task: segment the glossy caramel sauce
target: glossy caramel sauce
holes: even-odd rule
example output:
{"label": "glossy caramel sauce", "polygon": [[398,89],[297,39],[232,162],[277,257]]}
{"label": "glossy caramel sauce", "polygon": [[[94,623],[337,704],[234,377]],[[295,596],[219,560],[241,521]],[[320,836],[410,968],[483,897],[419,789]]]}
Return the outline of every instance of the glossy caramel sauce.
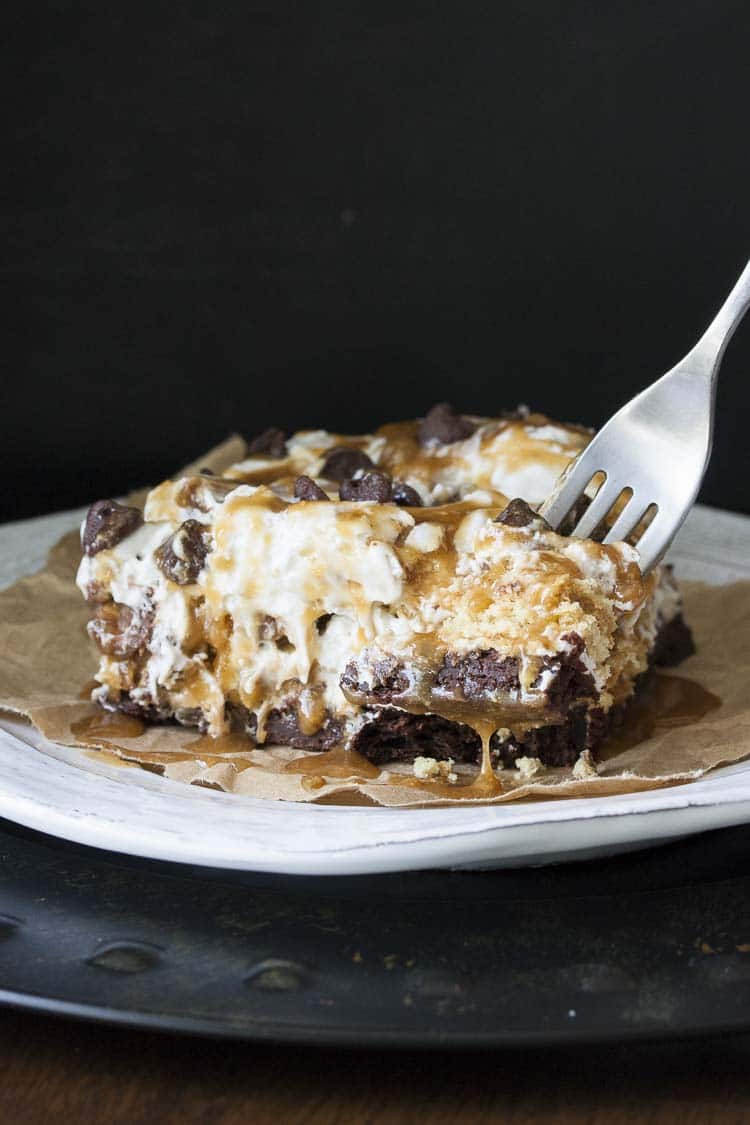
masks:
{"label": "glossy caramel sauce", "polygon": [[112,743],[119,739],[130,739],[137,738],[145,732],[146,726],[140,719],[115,711],[109,711],[99,708],[96,712],[72,723],[71,730],[74,736],[82,742],[100,743]]}
{"label": "glossy caramel sauce", "polygon": [[237,731],[214,737],[210,735],[203,735],[183,744],[183,749],[187,750],[204,760],[207,754],[212,756],[223,755],[231,755],[250,752],[256,748],[255,742],[242,732]]}
{"label": "glossy caramel sauce", "polygon": [[[554,424],[569,435],[570,447],[566,450],[553,450],[528,432],[526,428],[549,424],[549,418],[540,414],[530,414],[527,418],[491,420],[480,423],[480,445],[487,462],[482,466],[474,466],[474,487],[483,488],[491,487],[491,477],[497,461],[501,460],[507,472],[514,472],[524,468],[529,462],[548,464],[551,469],[560,471],[571,457],[590,440],[590,434],[577,428]],[[460,441],[451,448],[439,444],[423,446],[419,441],[419,423],[414,421],[385,424],[376,431],[376,437],[385,437],[386,443],[378,464],[396,478],[404,474],[431,482],[439,481],[452,466],[466,464]],[[512,433],[511,441],[493,449],[493,444],[499,435],[508,430]]]}
{"label": "glossy caramel sauce", "polygon": [[239,773],[255,765],[247,756],[255,747],[255,743],[242,733],[231,733],[214,738],[208,735],[200,736],[182,744],[183,753],[129,750],[127,754],[145,766],[166,766],[174,763],[192,761],[199,762],[207,768],[223,764],[232,764]]}
{"label": "glossy caramel sauce", "polygon": [[180,484],[175,496],[175,501],[179,506],[187,508],[196,508],[201,511],[207,512],[211,510],[211,503],[207,501],[207,495],[215,501],[222,502],[230,492],[242,482],[215,476],[208,477],[200,475],[187,478]]}
{"label": "glossy caramel sauce", "polygon": [[487,800],[501,795],[505,790],[504,784],[493,768],[490,755],[490,740],[497,727],[493,721],[472,724],[482,740],[482,749],[479,772],[469,780],[464,776],[452,782],[441,778],[431,779],[422,779],[409,775],[393,774],[388,781],[390,785],[417,789],[436,797],[454,800]]}
{"label": "glossy caramel sauce", "polygon": [[224,473],[224,479],[231,479],[235,485],[244,484],[257,486],[264,485],[269,485],[276,482],[282,476],[289,475],[292,465],[288,458],[257,469],[243,469],[233,468]]}
{"label": "glossy caramel sauce", "polygon": [[77,698],[80,700],[90,701],[92,693],[95,689],[101,686],[98,681],[92,679],[85,684],[81,689]]}
{"label": "glossy caramel sauce", "polygon": [[315,775],[303,776],[301,781],[302,787],[311,792],[319,790],[325,786],[325,778],[322,776],[313,774]]}
{"label": "glossy caramel sauce", "polygon": [[[357,807],[380,808],[382,807],[379,803],[366,794],[359,790],[350,790],[327,794],[323,795],[314,802],[318,805],[329,805],[339,807]],[[303,781],[303,787],[308,788],[304,783],[310,779],[305,778]]]}
{"label": "glossy caramel sauce", "polygon": [[[338,747],[332,750],[314,754],[292,760],[285,765],[283,773],[299,773],[311,780],[315,778],[324,778],[373,780],[380,776],[381,770],[366,758],[355,751],[348,750],[343,747]],[[307,788],[321,788],[319,784],[315,783]]]}
{"label": "glossy caramel sauce", "polygon": [[[469,779],[463,773],[453,783],[439,777],[433,780],[395,773],[382,777],[383,771],[363,756],[342,746],[326,752],[305,754],[284,764],[282,772],[300,775],[302,787],[312,793],[324,788],[327,780],[372,781],[419,790],[435,798],[457,801],[491,799],[503,793],[507,787],[492,766],[489,745],[493,733],[501,727],[513,725],[513,707],[479,711],[470,705],[447,701],[439,712],[452,720],[466,723],[479,733],[482,743],[481,765],[476,774]],[[698,683],[683,677],[658,672],[645,692],[629,705],[622,728],[608,738],[596,755],[597,760],[604,761],[647,740],[662,731],[693,723],[720,706],[722,700]],[[207,767],[231,763],[239,773],[257,764],[249,759],[249,752],[256,748],[254,741],[242,733],[234,732],[215,738],[204,734],[182,744],[182,753],[162,752],[128,747],[125,752],[129,761],[151,771],[163,772],[163,767],[179,762],[199,761]],[[102,709],[71,724],[71,730],[77,740],[104,748],[107,762],[124,764],[107,751],[117,749],[117,741],[137,739],[146,731],[145,723],[134,717]],[[340,801],[333,794],[329,803],[372,803],[352,801],[343,794]]]}

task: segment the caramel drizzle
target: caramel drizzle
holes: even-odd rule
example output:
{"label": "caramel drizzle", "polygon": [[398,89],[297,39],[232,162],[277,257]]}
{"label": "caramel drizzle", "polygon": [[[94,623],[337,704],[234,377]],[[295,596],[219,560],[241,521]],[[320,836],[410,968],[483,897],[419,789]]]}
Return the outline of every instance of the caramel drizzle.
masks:
{"label": "caramel drizzle", "polygon": [[[350,780],[359,784],[367,783],[416,789],[435,797],[452,801],[485,800],[501,795],[508,788],[491,764],[490,743],[493,734],[502,724],[500,711],[488,717],[455,704],[449,711],[454,720],[468,722],[482,737],[482,753],[478,772],[469,782],[422,779],[399,774],[377,767],[362,755],[343,746],[321,753],[306,752],[286,763],[281,772],[300,775],[301,786],[312,793],[325,788],[327,781]],[[78,742],[104,750],[107,763],[134,764],[160,773],[169,764],[198,761],[207,767],[231,763],[239,773],[257,764],[248,757],[256,747],[253,740],[240,732],[213,738],[207,735],[194,738],[183,744],[181,753],[162,752],[121,746],[120,740],[136,740],[146,733],[146,725],[138,719],[118,712],[99,710],[71,724],[71,730]],[[722,700],[697,682],[683,677],[658,673],[649,689],[629,706],[622,729],[608,738],[597,757],[602,762],[664,731],[691,724],[720,706]],[[114,759],[109,750],[122,756]]]}

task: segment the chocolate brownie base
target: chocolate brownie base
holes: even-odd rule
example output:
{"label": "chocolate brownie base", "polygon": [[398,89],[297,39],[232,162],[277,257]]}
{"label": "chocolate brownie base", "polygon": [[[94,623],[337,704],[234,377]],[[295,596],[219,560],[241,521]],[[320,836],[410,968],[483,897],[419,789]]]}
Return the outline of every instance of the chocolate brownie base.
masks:
{"label": "chocolate brownie base", "polygon": [[258,743],[256,739],[257,727],[257,718],[256,714],[240,704],[229,703],[226,708],[233,729],[242,731],[258,746],[286,746],[307,751],[325,751],[335,747],[341,743],[342,735],[342,722],[329,716],[315,732],[306,734],[300,729],[297,713],[293,708],[274,709],[267,714],[265,721],[265,743]]}
{"label": "chocolate brownie base", "polygon": [[452,759],[458,762],[478,762],[481,755],[481,740],[478,734],[468,725],[446,719],[434,714],[421,715],[387,707],[374,711],[352,740],[351,749],[361,754],[375,765],[398,762],[412,763],[418,756],[427,756],[442,760]]}
{"label": "chocolate brownie base", "polygon": [[[345,675],[350,693],[364,696],[369,703],[364,722],[349,746],[374,764],[411,763],[420,756],[463,763],[481,762],[481,738],[470,726],[432,714],[416,714],[386,704],[404,688],[402,666],[390,665],[378,668],[378,683],[358,683],[356,665],[350,664]],[[548,767],[571,767],[584,749],[594,753],[610,733],[622,724],[628,704],[603,711],[600,707],[583,704],[572,707],[562,721],[530,729],[521,737],[493,735],[490,745],[494,765],[513,769],[517,757],[535,757]],[[295,708],[273,709],[265,719],[265,745],[279,745],[312,752],[330,750],[342,742],[343,725],[336,717],[328,716],[317,731],[305,735],[301,729]],[[514,669],[494,653],[475,653],[462,662],[455,660],[443,670],[446,678],[465,688],[487,688],[488,683],[513,678]],[[674,666],[695,652],[691,631],[681,615],[661,627],[655,643],[652,660],[653,666]],[[172,715],[163,706],[138,704],[123,691],[118,701],[105,701],[104,706],[153,722],[172,718],[185,725],[205,729],[205,719],[199,709],[183,709]],[[257,719],[255,713],[239,704],[228,703],[226,712],[234,729],[241,730],[256,743]],[[569,702],[581,688],[573,673],[578,671],[575,650],[559,685],[565,684],[564,698]],[[633,699],[643,691],[649,680],[648,672],[639,679]],[[482,692],[475,689],[472,696],[480,699]]]}
{"label": "chocolate brownie base", "polygon": [[494,735],[490,747],[494,764],[501,765],[505,768],[513,768],[518,757],[537,757],[546,767],[571,767],[584,750],[594,751],[604,740],[614,725],[621,721],[623,708],[613,708],[606,714],[601,708],[595,707],[588,710],[581,708],[571,711],[561,724],[544,726],[527,731],[522,738],[510,737],[501,739]]}
{"label": "chocolate brownie base", "polygon": [[[469,726],[430,715],[414,715],[391,708],[373,710],[372,717],[355,736],[353,747],[374,763],[401,762],[411,763],[419,756],[429,756],[437,759],[479,763],[481,758],[481,739]],[[536,757],[547,767],[571,767],[585,749],[595,753],[610,733],[622,725],[628,708],[626,703],[605,712],[597,706],[572,708],[562,722],[530,729],[521,738],[511,735],[503,740],[495,733],[490,744],[494,764],[513,769],[518,757]],[[681,615],[661,627],[655,643],[652,664],[660,666],[674,666],[695,652],[691,631]],[[647,687],[650,677],[646,672],[637,682],[633,700]]]}
{"label": "chocolate brownie base", "polygon": [[[481,741],[479,735],[468,725],[448,720],[436,715],[416,715],[393,708],[376,710],[352,740],[351,747],[376,765],[400,762],[410,764],[418,757],[427,756],[440,760],[451,759],[455,762],[479,764],[481,759]],[[570,713],[564,722],[531,730],[520,740],[512,736],[501,740],[496,733],[490,743],[493,764],[513,768],[516,758],[523,756],[538,757],[546,766],[568,766],[574,763],[583,749],[593,749],[602,741],[609,729],[608,717],[598,707],[588,711],[582,708]]]}

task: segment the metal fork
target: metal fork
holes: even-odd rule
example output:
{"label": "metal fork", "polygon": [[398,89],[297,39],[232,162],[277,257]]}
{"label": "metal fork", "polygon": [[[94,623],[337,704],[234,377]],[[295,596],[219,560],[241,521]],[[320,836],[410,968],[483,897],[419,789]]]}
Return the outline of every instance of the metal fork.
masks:
{"label": "metal fork", "polygon": [[[729,340],[750,305],[750,265],[749,261],[722,307],[694,348],[672,369],[626,404],[611,418],[576,459],[567,467],[539,511],[556,530],[586,494],[586,490],[601,473],[605,479],[571,532],[578,537],[590,537],[619,501],[625,500],[603,542],[622,541],[633,533],[646,515],[652,518],[637,542],[642,573],[647,573],[664,554],[695,500],[707,467],[713,439],[715,393],[718,371]],[[624,490],[633,492],[629,499],[622,496]]]}

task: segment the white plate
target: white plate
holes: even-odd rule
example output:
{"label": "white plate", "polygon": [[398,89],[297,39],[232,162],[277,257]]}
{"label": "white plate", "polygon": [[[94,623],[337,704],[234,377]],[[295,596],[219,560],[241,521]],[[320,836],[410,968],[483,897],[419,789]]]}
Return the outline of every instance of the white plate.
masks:
{"label": "white plate", "polygon": [[[165,780],[139,770],[113,767],[91,755],[49,744],[31,727],[8,720],[0,722],[0,817],[73,841],[128,854],[208,866],[308,875],[370,873],[431,868],[519,866],[588,858],[650,845],[697,832],[750,821],[750,762],[723,769],[688,785],[629,795],[489,807],[400,810],[284,804],[221,793]],[[749,577],[750,518],[699,508],[692,513],[672,554],[681,577],[720,582]],[[4,528],[0,573],[7,582],[29,567],[29,559],[41,560],[51,540],[80,517],[76,513]]]}

